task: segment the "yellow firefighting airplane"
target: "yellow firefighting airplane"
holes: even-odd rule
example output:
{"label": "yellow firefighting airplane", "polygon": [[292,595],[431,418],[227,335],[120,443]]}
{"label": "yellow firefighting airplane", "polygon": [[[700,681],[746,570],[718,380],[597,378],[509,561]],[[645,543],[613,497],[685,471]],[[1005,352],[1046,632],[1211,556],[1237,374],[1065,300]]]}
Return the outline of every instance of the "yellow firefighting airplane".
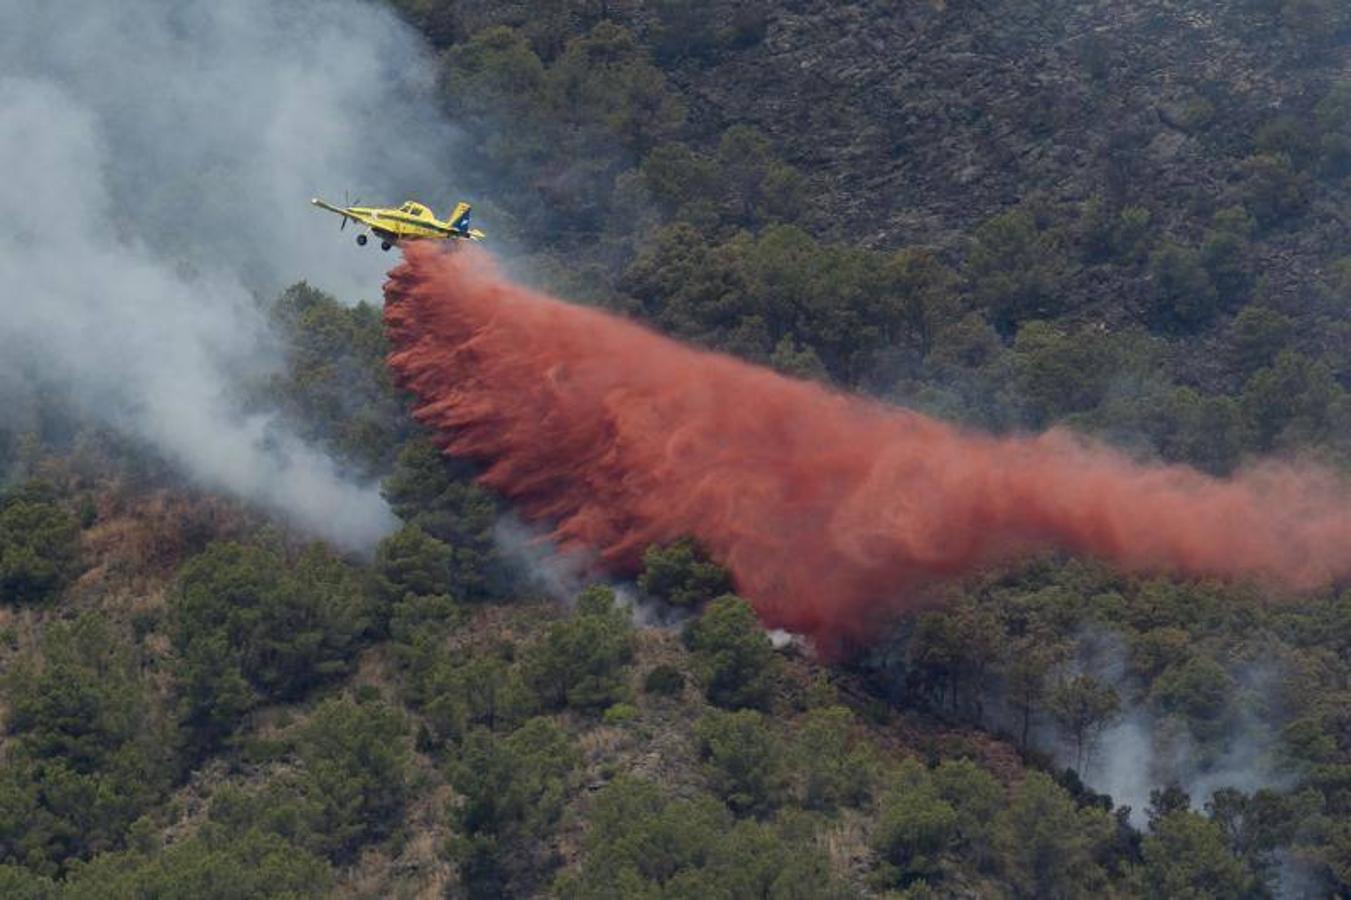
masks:
{"label": "yellow firefighting airplane", "polygon": [[[471,205],[464,202],[458,203],[446,221],[438,220],[427,206],[409,200],[396,209],[353,206],[336,206],[316,197],[311,200],[313,205],[342,216],[341,231],[349,220],[360,223],[381,240],[381,248],[386,251],[400,241],[425,239],[442,240],[480,240],[485,236],[483,232],[470,227]],[[356,237],[356,244],[363,246],[367,243],[367,234],[359,233]]]}

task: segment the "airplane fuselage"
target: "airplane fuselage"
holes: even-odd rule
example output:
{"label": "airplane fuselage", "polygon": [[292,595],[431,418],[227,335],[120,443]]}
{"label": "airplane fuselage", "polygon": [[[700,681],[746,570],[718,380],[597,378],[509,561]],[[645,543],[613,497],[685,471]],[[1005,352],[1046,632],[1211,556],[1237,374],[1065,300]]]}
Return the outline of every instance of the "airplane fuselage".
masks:
{"label": "airplane fuselage", "polygon": [[368,208],[351,208],[351,212],[362,214],[355,217],[379,237],[390,239],[428,238],[439,239],[457,236],[457,232],[447,224],[435,219],[424,219],[397,211]]}

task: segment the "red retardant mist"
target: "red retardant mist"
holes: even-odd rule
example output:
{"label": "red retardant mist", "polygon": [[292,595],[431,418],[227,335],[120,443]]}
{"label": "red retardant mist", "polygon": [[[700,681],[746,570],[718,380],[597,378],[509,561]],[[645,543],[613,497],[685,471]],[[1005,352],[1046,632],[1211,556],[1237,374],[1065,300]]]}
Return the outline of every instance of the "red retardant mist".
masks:
{"label": "red retardant mist", "polygon": [[1220,480],[1183,466],[1145,465],[1061,430],[1034,437],[995,437],[967,431],[907,410],[847,395],[721,355],[691,348],[625,320],[521,288],[498,273],[487,255],[469,246],[449,252],[414,243],[385,285],[385,319],[393,347],[389,360],[398,383],[417,397],[416,418],[432,429],[444,451],[483,463],[482,482],[513,501],[526,518],[549,524],[561,546],[591,550],[612,572],[633,572],[647,545],[693,535],[725,567],[766,624],[811,636],[822,650],[866,641],[885,617],[923,604],[937,582],[1048,547],[1093,556],[1125,570],[1245,579],[1290,589],[1311,589],[1351,574],[1351,487],[1328,470],[1272,461]]}

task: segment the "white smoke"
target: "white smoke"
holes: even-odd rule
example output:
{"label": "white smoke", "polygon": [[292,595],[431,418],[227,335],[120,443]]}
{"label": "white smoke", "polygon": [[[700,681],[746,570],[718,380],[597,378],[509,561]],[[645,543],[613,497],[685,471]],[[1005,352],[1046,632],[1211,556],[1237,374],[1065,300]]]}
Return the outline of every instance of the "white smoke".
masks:
{"label": "white smoke", "polygon": [[[1241,700],[1225,719],[1217,738],[1204,747],[1196,740],[1182,717],[1158,714],[1142,694],[1142,685],[1129,674],[1127,646],[1118,634],[1089,630],[1079,636],[1078,658],[1070,662],[1066,675],[1088,674],[1117,691],[1122,710],[1094,737],[1079,774],[1086,786],[1111,797],[1116,806],[1130,806],[1130,822],[1138,828],[1146,825],[1151,792],[1176,784],[1189,795],[1193,808],[1201,812],[1217,790],[1233,787],[1249,794],[1261,789],[1288,787],[1290,776],[1280,771],[1277,732],[1260,712],[1279,680],[1274,670],[1252,665],[1235,674]],[[1067,739],[1044,725],[1034,730],[1033,742],[1052,755],[1062,768],[1076,765],[1076,754]]]}
{"label": "white smoke", "polygon": [[[1141,706],[1133,706],[1103,733],[1094,752],[1088,756],[1082,776],[1084,783],[1099,793],[1109,794],[1117,806],[1128,805],[1131,809],[1131,823],[1142,828],[1146,823],[1150,792],[1175,784],[1188,793],[1194,810],[1202,811],[1217,790],[1233,787],[1249,794],[1264,788],[1278,789],[1289,786],[1291,775],[1280,772],[1275,754],[1276,735],[1257,721],[1242,720],[1233,725],[1219,754],[1213,758],[1202,752],[1180,721],[1156,718]],[[1058,761],[1069,766],[1073,759],[1062,752]]]}
{"label": "white smoke", "polygon": [[551,540],[546,529],[527,524],[514,514],[508,513],[501,516],[494,525],[493,538],[498,552],[518,576],[522,588],[560,602],[569,603],[590,584],[596,582],[594,560],[590,555],[578,551],[564,552]]}
{"label": "white smoke", "polygon": [[592,584],[603,584],[613,591],[617,604],[629,610],[634,625],[640,628],[674,630],[682,627],[692,614],[691,610],[676,607],[646,595],[632,582],[615,580],[603,574],[594,555],[577,550],[564,551],[551,538],[546,528],[522,522],[518,516],[508,513],[497,520],[493,533],[496,548],[520,579],[520,588],[570,605],[582,591]]}
{"label": "white smoke", "polygon": [[296,524],[351,549],[368,546],[394,523],[376,488],[346,483],[334,463],[269,417],[240,418],[233,385],[277,365],[258,300],[301,278],[350,302],[377,295],[390,255],[356,248],[335,219],[307,205],[314,193],[338,199],[349,188],[371,202],[397,202],[409,194],[441,207],[456,197],[443,172],[452,136],[427,99],[430,70],[417,37],[383,7],[351,0],[121,0],[0,0],[0,315],[0,382],[36,377],[72,396],[88,415],[149,442],[192,478],[283,513]]}

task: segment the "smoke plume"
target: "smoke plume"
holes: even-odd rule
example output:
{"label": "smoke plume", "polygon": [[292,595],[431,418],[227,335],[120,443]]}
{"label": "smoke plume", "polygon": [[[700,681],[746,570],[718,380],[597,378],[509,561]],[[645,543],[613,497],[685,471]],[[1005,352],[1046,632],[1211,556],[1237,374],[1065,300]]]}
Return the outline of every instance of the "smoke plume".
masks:
{"label": "smoke plume", "polygon": [[20,429],[19,411],[36,405],[22,390],[40,382],[88,416],[146,443],[202,484],[270,507],[307,529],[349,547],[369,546],[393,521],[375,488],[350,484],[326,455],[301,441],[271,416],[240,417],[237,385],[279,364],[258,301],[303,278],[351,303],[377,287],[388,256],[359,252],[333,219],[307,205],[314,193],[338,198],[349,188],[369,200],[398,201],[406,192],[443,206],[456,194],[443,175],[450,136],[422,97],[428,72],[417,37],[384,8],[355,0],[230,0],[51,0],[0,0],[0,285],[0,428]]}
{"label": "smoke plume", "polygon": [[839,642],[866,640],[880,614],[914,606],[935,582],[1048,545],[1101,558],[1125,570],[1255,579],[1293,589],[1307,589],[1351,573],[1351,489],[1325,470],[1270,462],[1223,481],[1180,466],[1148,466],[1059,430],[1035,437],[995,437],[964,431],[906,410],[877,404],[668,340],[637,325],[520,288],[501,277],[485,255],[469,248],[450,253],[414,245],[386,283],[386,316],[396,377],[420,399],[415,416],[436,431],[446,452],[484,462],[483,482],[514,500],[527,519],[551,523],[562,546],[592,548],[614,570],[633,570],[645,546],[692,534],[726,567],[767,624],[814,636],[827,652]]}

